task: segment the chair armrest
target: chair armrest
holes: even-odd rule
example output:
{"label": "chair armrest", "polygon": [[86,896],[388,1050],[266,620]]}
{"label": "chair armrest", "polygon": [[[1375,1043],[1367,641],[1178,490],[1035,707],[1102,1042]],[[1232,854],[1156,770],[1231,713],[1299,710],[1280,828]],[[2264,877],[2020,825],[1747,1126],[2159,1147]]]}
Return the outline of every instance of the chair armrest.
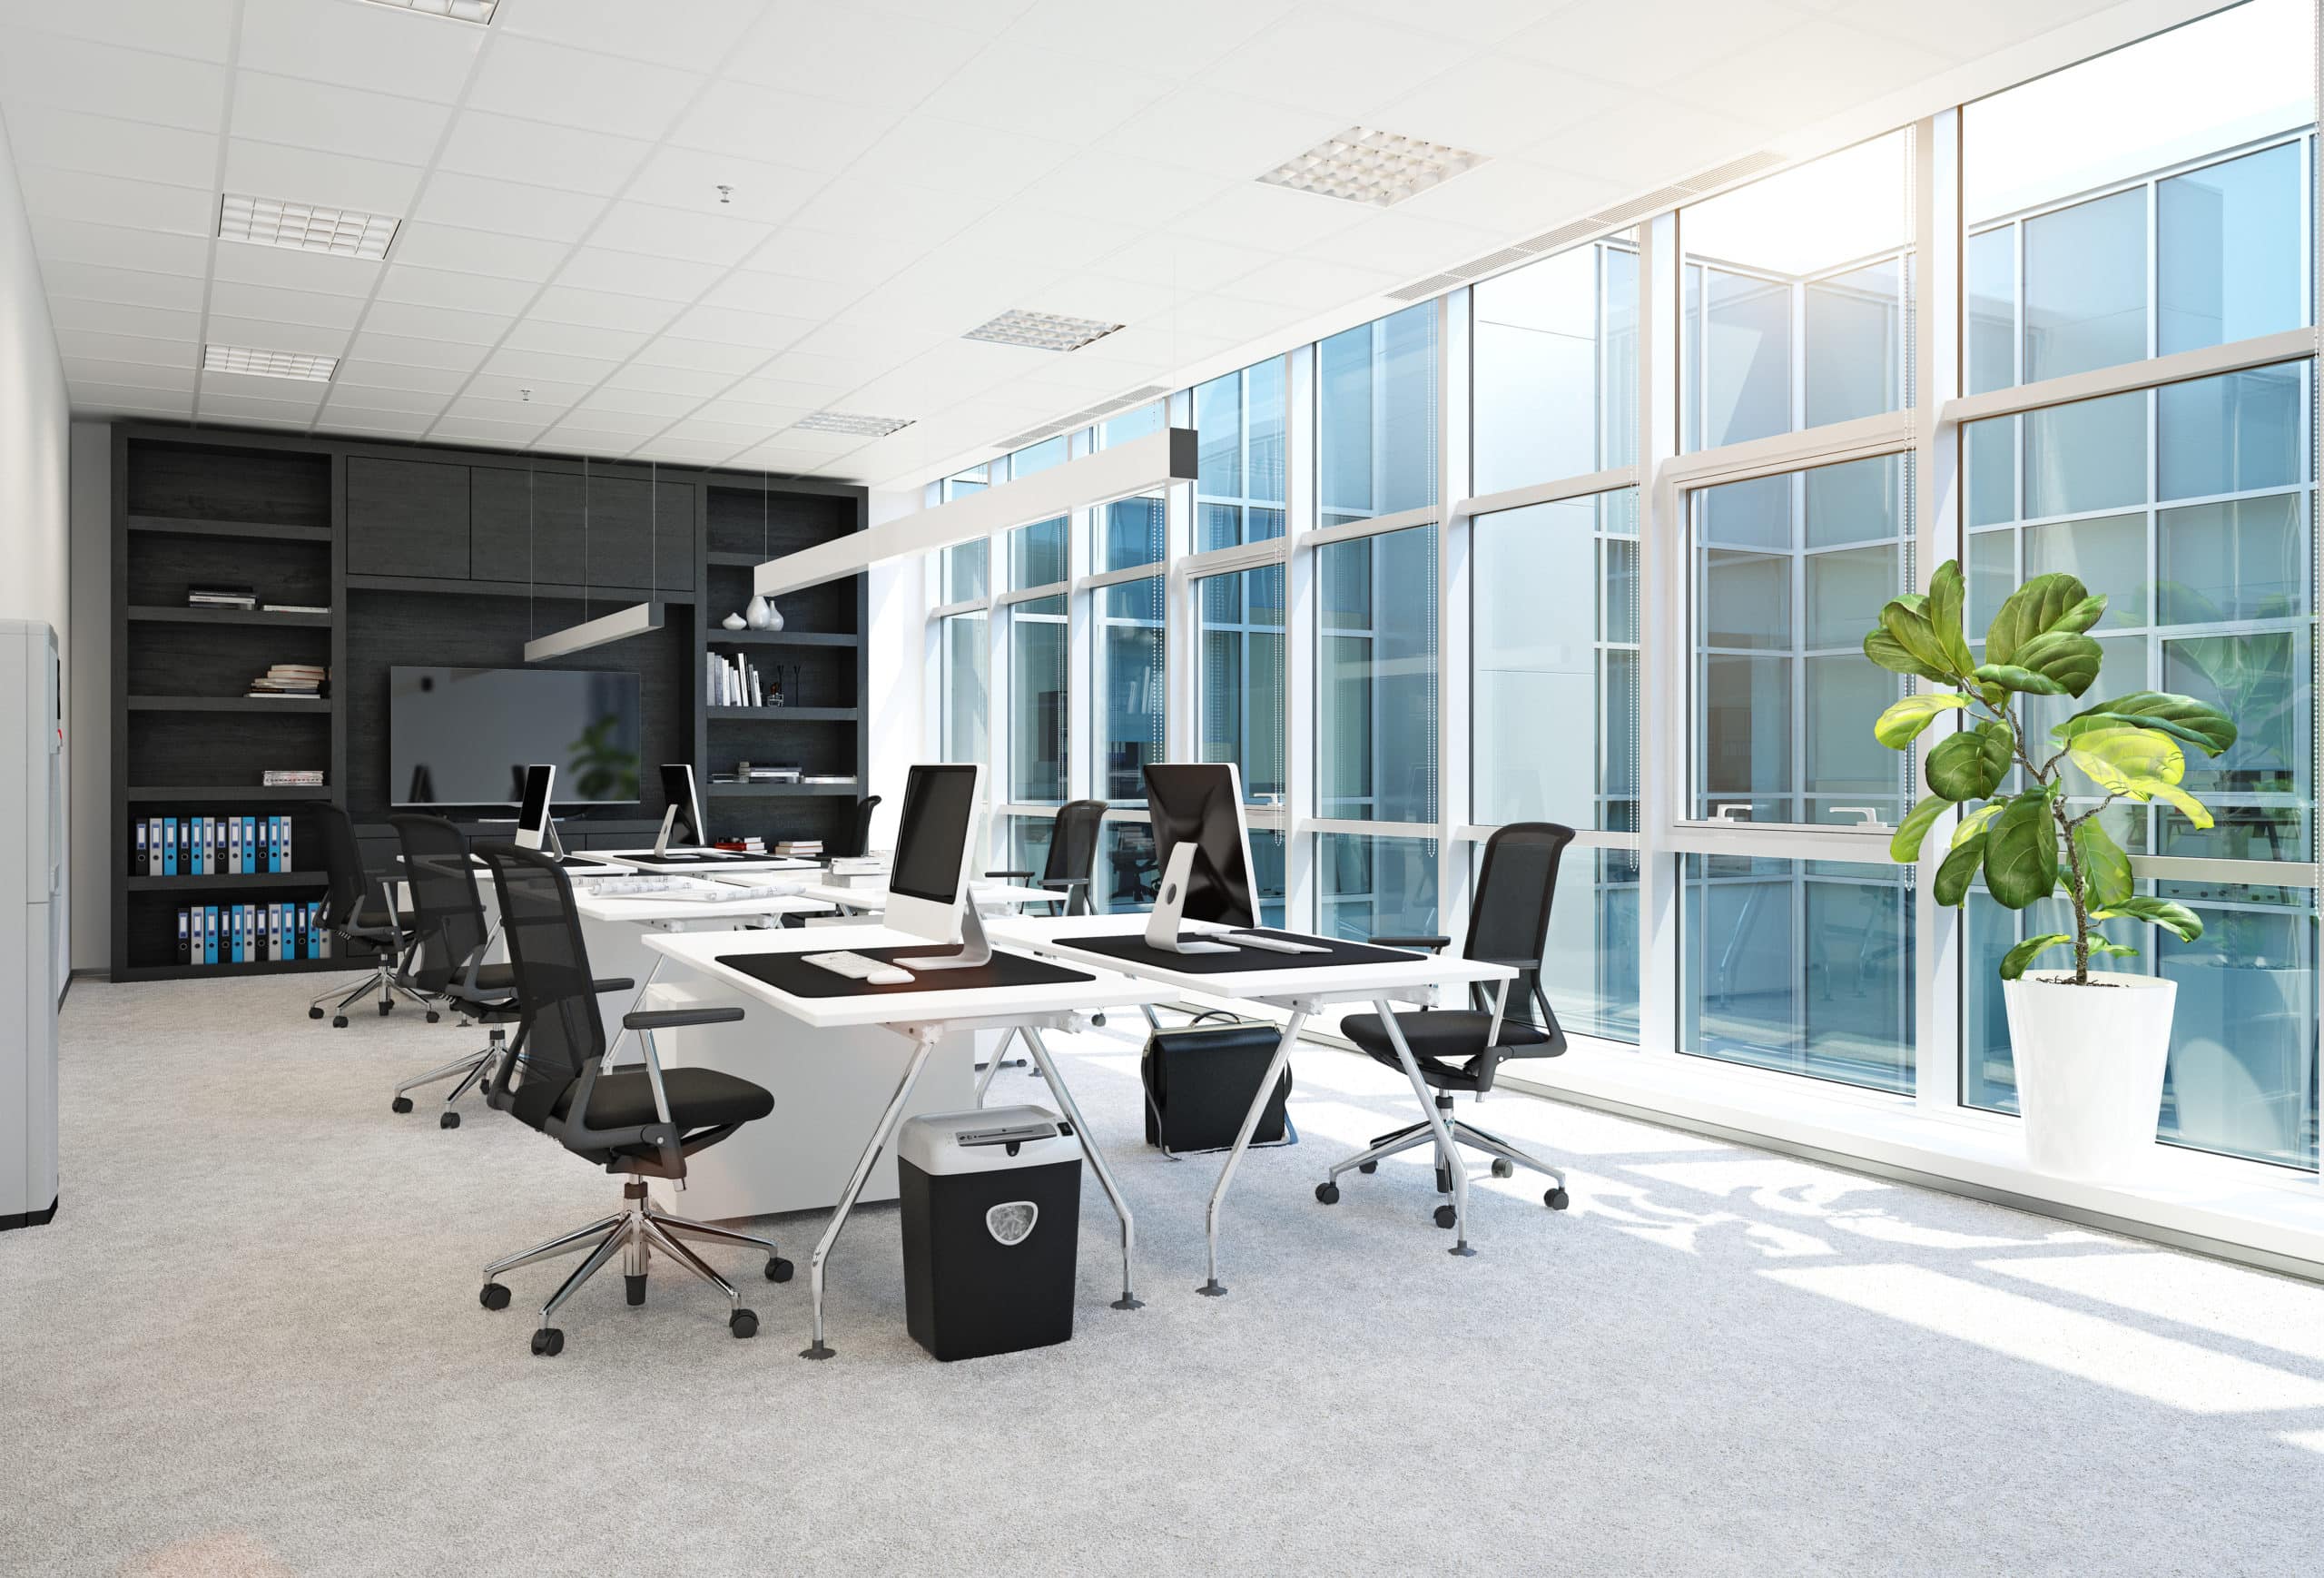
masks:
{"label": "chair armrest", "polygon": [[1028,870],[988,870],[983,874],[986,879],[1011,879],[1029,883],[1034,879],[1036,873]]}
{"label": "chair armrest", "polygon": [[1370,945],[1394,948],[1416,949],[1433,952],[1439,951],[1451,946],[1451,938],[1443,936],[1397,936],[1377,935],[1369,939]]}
{"label": "chair armrest", "polygon": [[744,1010],[738,1006],[726,1005],[698,1008],[631,1011],[625,1015],[622,1022],[625,1031],[654,1031],[742,1021],[746,1017]]}
{"label": "chair armrest", "polygon": [[593,991],[600,994],[614,991],[634,990],[635,983],[632,978],[599,978],[593,981]]}

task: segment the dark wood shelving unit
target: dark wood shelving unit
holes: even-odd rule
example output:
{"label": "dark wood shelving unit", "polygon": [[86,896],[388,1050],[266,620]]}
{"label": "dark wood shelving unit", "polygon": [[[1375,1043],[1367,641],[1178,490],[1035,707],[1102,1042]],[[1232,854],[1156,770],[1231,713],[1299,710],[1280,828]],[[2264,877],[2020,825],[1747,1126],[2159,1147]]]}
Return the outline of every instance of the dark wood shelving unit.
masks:
{"label": "dark wood shelving unit", "polygon": [[[663,629],[550,665],[638,673],[645,718],[640,801],[561,815],[565,841],[576,849],[633,847],[651,838],[664,809],[650,763],[690,760],[709,801],[714,835],[831,839],[850,827],[858,785],[710,785],[742,759],[868,778],[862,577],[777,598],[786,630],[727,632],[715,622],[748,601],[752,566],[867,525],[865,490],[842,484],[711,470],[171,424],[117,423],[113,440],[113,978],[151,981],[364,968],[364,956],[211,966],[175,963],[175,912],[182,902],[322,892],[321,872],[162,877],[134,871],[133,820],[183,814],[292,814],[294,846],[311,862],[320,831],[301,804],[330,800],[352,816],[369,868],[388,871],[395,854],[387,758],[387,670],[399,665],[519,666],[527,636],[625,606],[654,597],[666,605]],[[710,708],[705,655],[722,650],[791,678],[797,706]],[[330,695],[314,700],[245,696],[248,680],[276,661],[320,664],[330,671]],[[251,586],[261,600],[328,607],[324,615],[185,607],[189,587]],[[253,781],[268,767],[321,769],[324,786],[265,787]],[[507,809],[478,806],[447,813],[474,832]]]}

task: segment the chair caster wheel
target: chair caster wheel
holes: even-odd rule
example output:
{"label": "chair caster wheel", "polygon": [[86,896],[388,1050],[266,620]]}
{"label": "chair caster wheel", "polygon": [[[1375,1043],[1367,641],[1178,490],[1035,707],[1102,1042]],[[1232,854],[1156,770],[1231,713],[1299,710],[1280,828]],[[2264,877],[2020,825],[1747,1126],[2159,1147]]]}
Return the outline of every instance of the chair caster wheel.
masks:
{"label": "chair caster wheel", "polygon": [[1570,1206],[1570,1197],[1565,1188],[1558,1187],[1547,1191],[1544,1197],[1545,1206],[1553,1210],[1565,1210]]}
{"label": "chair caster wheel", "polygon": [[787,1282],[793,1278],[795,1268],[791,1261],[779,1257],[770,1257],[765,1266],[764,1272],[766,1279],[778,1283]]}
{"label": "chair caster wheel", "polygon": [[1106,1016],[1102,1013],[1093,1014],[1091,1021],[1094,1028],[1104,1028],[1107,1022]]}
{"label": "chair caster wheel", "polygon": [[437,1011],[430,1010],[426,1012],[426,1021],[432,1024],[439,1021],[440,1016]]}
{"label": "chair caster wheel", "polygon": [[378,1005],[380,1017],[386,1017],[391,1012],[394,1005],[392,1001],[382,1001]]}
{"label": "chair caster wheel", "polygon": [[754,1313],[747,1308],[734,1310],[730,1316],[729,1325],[732,1335],[737,1339],[748,1339],[756,1336],[758,1322]]}
{"label": "chair caster wheel", "polygon": [[1449,1229],[1453,1228],[1457,1223],[1457,1213],[1452,1205],[1440,1205],[1434,1209],[1433,1218],[1435,1225],[1441,1228]]}
{"label": "chair caster wheel", "polygon": [[310,1006],[309,1012],[310,1020],[321,1020],[324,1016],[323,1011],[320,1006]]}
{"label": "chair caster wheel", "polygon": [[439,1116],[439,1129],[451,1129],[458,1128],[461,1122],[461,1115],[456,1111],[446,1111]]}
{"label": "chair caster wheel", "polygon": [[1360,1163],[1358,1168],[1358,1171],[1368,1176],[1376,1173],[1379,1163],[1375,1160]]}
{"label": "chair caster wheel", "polygon": [[344,1014],[333,1015],[331,1022],[333,1028],[338,1029],[347,1028],[349,1021]]}
{"label": "chair caster wheel", "polygon": [[1515,1169],[1513,1164],[1505,1159],[1496,1158],[1491,1163],[1491,1175],[1497,1179],[1507,1179],[1512,1177]]}
{"label": "chair caster wheel", "polygon": [[545,1327],[536,1330],[531,1340],[531,1352],[537,1356],[555,1356],[560,1353],[564,1346],[564,1335],[559,1328]]}
{"label": "chair caster wheel", "polygon": [[1333,1205],[1338,1203],[1342,1193],[1335,1182],[1326,1181],[1316,1186],[1315,1193],[1317,1200],[1324,1205]]}
{"label": "chair caster wheel", "polygon": [[487,1310],[499,1310],[507,1307],[511,1300],[510,1290],[504,1286],[494,1282],[488,1282],[480,1289],[479,1303]]}
{"label": "chair caster wheel", "polygon": [[397,1096],[391,1101],[391,1111],[399,1114],[410,1113],[415,1106],[409,1098],[403,1096]]}

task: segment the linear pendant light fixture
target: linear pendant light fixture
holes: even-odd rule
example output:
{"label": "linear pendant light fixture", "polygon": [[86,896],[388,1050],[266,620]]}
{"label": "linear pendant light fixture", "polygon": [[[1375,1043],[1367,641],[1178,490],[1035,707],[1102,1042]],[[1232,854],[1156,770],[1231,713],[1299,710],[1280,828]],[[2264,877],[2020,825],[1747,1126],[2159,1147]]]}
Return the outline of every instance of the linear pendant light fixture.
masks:
{"label": "linear pendant light fixture", "polygon": [[[649,467],[646,520],[649,541],[649,596],[646,600],[527,642],[524,652],[527,663],[571,655],[629,637],[658,631],[664,625],[664,605],[655,594],[658,590],[658,467]],[[587,614],[589,502],[587,458],[584,458],[584,614]]]}

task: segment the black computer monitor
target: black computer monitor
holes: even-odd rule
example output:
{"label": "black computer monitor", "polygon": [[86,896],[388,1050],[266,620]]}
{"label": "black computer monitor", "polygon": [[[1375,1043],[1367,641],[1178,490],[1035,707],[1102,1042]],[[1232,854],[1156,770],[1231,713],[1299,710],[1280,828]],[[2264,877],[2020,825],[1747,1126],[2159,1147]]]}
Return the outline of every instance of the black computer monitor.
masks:
{"label": "black computer monitor", "polygon": [[1158,868],[1167,873],[1176,846],[1190,841],[1196,847],[1179,912],[1180,918],[1240,927],[1255,926],[1258,922],[1238,771],[1233,764],[1148,764],[1143,769],[1148,793],[1149,815]]}
{"label": "black computer monitor", "polygon": [[547,843],[551,824],[550,808],[556,769],[553,764],[530,764],[520,768],[520,805],[516,842],[519,847],[539,851]]}
{"label": "black computer monitor", "polygon": [[685,843],[705,846],[710,843],[706,824],[700,806],[692,765],[687,763],[665,763],[659,765],[663,794],[667,804],[677,808],[687,827]]}

